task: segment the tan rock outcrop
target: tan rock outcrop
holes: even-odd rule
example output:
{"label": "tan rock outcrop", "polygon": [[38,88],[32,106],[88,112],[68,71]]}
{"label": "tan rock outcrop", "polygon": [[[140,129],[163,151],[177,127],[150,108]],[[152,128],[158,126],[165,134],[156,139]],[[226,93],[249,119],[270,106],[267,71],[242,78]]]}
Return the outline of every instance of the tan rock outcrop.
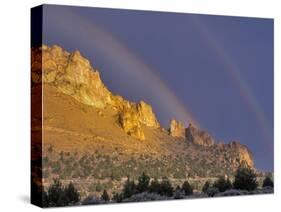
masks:
{"label": "tan rock outcrop", "polygon": [[182,123],[179,121],[173,119],[172,121],[171,119],[169,130],[169,134],[174,137],[186,138],[185,137],[185,128],[183,124],[184,123]]}
{"label": "tan rock outcrop", "polygon": [[[82,56],[78,50],[70,54],[64,50],[60,47],[55,45],[54,47],[42,46],[42,76],[43,83],[51,84],[57,88],[62,93],[70,95],[78,101],[85,104],[94,106],[98,108],[103,108],[111,102],[111,93],[105,86],[102,82],[100,78],[99,72],[91,67],[90,62]],[[40,58],[37,58],[37,60],[33,60],[32,77],[32,81],[36,83],[41,77],[37,75],[41,73],[35,70],[40,70]]]}
{"label": "tan rock outcrop", "polygon": [[143,132],[142,125],[147,125],[145,126],[156,128],[160,127],[160,125],[155,116],[150,105],[142,101],[138,104],[125,102],[119,100],[119,107],[117,108],[122,108],[120,112],[119,113],[119,121],[121,126],[127,134],[128,134],[140,140],[144,140],[145,136]]}
{"label": "tan rock outcrop", "polygon": [[49,84],[57,88],[58,91],[71,96],[81,103],[93,106],[97,108],[104,108],[108,105],[119,114],[119,121],[120,125],[124,130],[127,133],[143,141],[145,138],[141,125],[145,125],[149,127],[157,128],[161,127],[153,111],[151,106],[143,101],[137,104],[126,100],[118,95],[114,95],[106,88],[101,79],[98,70],[94,69],[86,58],[83,57],[79,51],[69,53],[56,45],[49,47],[44,45],[40,48],[36,49],[32,49],[32,83],[44,83]]}
{"label": "tan rock outcrop", "polygon": [[246,146],[236,141],[233,141],[226,145],[230,148],[236,155],[237,160],[238,159],[239,164],[243,164],[245,161],[247,165],[251,167],[254,167],[254,163],[253,159],[252,154]]}
{"label": "tan rock outcrop", "polygon": [[137,111],[139,115],[139,119],[141,123],[147,126],[156,128],[160,127],[160,125],[156,118],[156,117],[152,110],[152,107],[148,104],[141,100],[139,104],[137,104]]}
{"label": "tan rock outcrop", "polygon": [[186,136],[187,140],[195,144],[208,147],[208,146],[212,146],[214,143],[214,139],[206,132],[197,128],[191,124],[190,123],[187,129],[186,127]]}
{"label": "tan rock outcrop", "polygon": [[123,111],[119,113],[119,122],[121,126],[127,134],[132,136],[140,140],[145,140],[145,136],[140,124],[139,117],[138,113],[134,112],[136,111],[129,108],[125,109]]}

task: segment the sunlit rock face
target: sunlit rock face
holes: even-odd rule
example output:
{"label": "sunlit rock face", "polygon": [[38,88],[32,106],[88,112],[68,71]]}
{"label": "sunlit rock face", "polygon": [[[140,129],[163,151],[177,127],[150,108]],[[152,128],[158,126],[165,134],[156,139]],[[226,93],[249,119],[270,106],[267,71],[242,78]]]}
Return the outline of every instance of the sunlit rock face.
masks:
{"label": "sunlit rock face", "polygon": [[138,112],[137,114],[136,112],[137,111],[131,108],[126,108],[128,109],[124,109],[119,115],[119,122],[121,126],[127,134],[132,136],[140,140],[145,140],[145,136],[143,131],[141,125]]}
{"label": "sunlit rock face", "polygon": [[44,45],[38,49],[33,49],[32,54],[32,83],[44,83],[49,84],[57,88],[58,91],[71,96],[81,103],[99,108],[104,108],[108,106],[114,110],[119,114],[120,125],[125,132],[143,141],[145,138],[141,125],[145,125],[149,127],[157,128],[161,127],[153,111],[151,106],[143,101],[137,104],[126,100],[120,96],[112,94],[103,83],[100,77],[99,71],[93,68],[88,60],[82,56],[80,52],[76,51],[72,53],[67,52],[57,45],[50,47]]}
{"label": "sunlit rock face", "polygon": [[141,100],[139,104],[137,104],[137,112],[139,116],[139,121],[143,124],[147,126],[156,128],[160,127],[160,125],[156,118],[156,117],[152,109],[151,105],[148,104]]}
{"label": "sunlit rock face", "polygon": [[195,144],[208,147],[208,146],[212,146],[214,143],[214,139],[206,132],[197,128],[191,124],[190,123],[187,129],[186,127],[186,136],[187,140]]}
{"label": "sunlit rock face", "polygon": [[124,108],[120,111],[119,116],[119,121],[122,127],[126,133],[140,140],[144,140],[145,136],[143,132],[142,125],[145,125],[149,127],[155,128],[159,128],[161,126],[160,125],[155,116],[152,110],[152,107],[146,103],[142,101],[141,102],[137,104],[133,103],[125,104],[122,101],[123,107]]}
{"label": "sunlit rock face", "polygon": [[169,130],[169,134],[174,137],[185,138],[185,128],[183,124],[184,123],[182,123],[179,121],[173,119],[172,121],[171,119]]}
{"label": "sunlit rock face", "polygon": [[253,159],[252,154],[246,146],[236,141],[233,141],[226,145],[230,148],[235,154],[236,152],[237,159],[239,164],[244,164],[242,163],[246,162],[248,166],[253,167],[254,167],[254,163]]}
{"label": "sunlit rock face", "polygon": [[91,67],[90,62],[82,56],[78,50],[72,53],[68,53],[60,47],[56,45],[52,47],[42,46],[42,75],[43,83],[51,84],[57,88],[62,93],[70,95],[78,101],[85,104],[94,106],[98,108],[103,108],[111,102],[110,93],[102,82],[100,78],[99,72]]}

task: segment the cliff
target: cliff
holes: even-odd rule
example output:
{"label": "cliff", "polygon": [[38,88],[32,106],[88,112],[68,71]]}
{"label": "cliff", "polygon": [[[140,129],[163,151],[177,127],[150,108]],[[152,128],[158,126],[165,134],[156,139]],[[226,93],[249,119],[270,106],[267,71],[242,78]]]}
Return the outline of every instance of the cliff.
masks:
{"label": "cliff", "polygon": [[[41,73],[42,77],[43,83],[52,85],[60,92],[69,95],[78,101],[84,104],[93,106],[97,108],[101,108],[110,107],[119,113],[120,126],[124,129],[125,132],[132,136],[141,140],[145,140],[145,137],[142,129],[142,125],[145,125],[149,127],[157,128],[160,126],[151,106],[143,101],[137,104],[128,101],[119,96],[112,94],[107,88],[101,80],[99,71],[91,66],[90,62],[81,55],[79,51],[69,53],[56,45],[49,47],[43,44],[42,48],[32,51],[32,83],[41,83]],[[42,51],[42,58],[38,57],[40,51]],[[41,59],[42,61],[42,70],[41,67]]]}

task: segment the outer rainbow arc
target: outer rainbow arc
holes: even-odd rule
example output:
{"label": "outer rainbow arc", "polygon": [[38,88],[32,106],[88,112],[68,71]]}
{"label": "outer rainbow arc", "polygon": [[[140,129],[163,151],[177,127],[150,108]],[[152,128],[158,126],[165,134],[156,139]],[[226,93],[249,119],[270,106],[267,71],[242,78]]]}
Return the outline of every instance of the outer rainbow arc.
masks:
{"label": "outer rainbow arc", "polygon": [[204,37],[208,44],[213,48],[215,53],[216,53],[218,60],[226,67],[225,71],[226,70],[234,81],[239,91],[245,102],[248,106],[250,110],[254,113],[264,137],[264,139],[270,141],[271,129],[266,118],[266,117],[253,94],[249,86],[246,82],[241,75],[239,70],[227,55],[227,54],[221,46],[216,42],[207,26],[203,25],[199,20],[194,18],[195,19],[193,19],[196,24],[197,28],[201,33]]}
{"label": "outer rainbow arc", "polygon": [[[107,32],[99,27],[93,22],[89,22],[80,16],[74,13],[70,10],[63,8],[65,9],[59,9],[58,14],[54,13],[52,17],[50,17],[54,19],[53,23],[56,23],[63,32],[66,33],[71,31],[73,34],[73,31],[66,26],[65,21],[71,20],[71,23],[79,27],[83,32],[85,36],[90,36],[95,38],[98,42],[87,44],[88,45],[92,45],[108,57],[117,64],[128,67],[122,70],[125,71],[129,74],[135,74],[131,71],[139,72],[136,74],[141,74],[145,79],[150,80],[156,85],[157,85],[156,89],[160,91],[158,95],[163,95],[158,98],[165,104],[172,104],[173,108],[177,110],[181,117],[182,121],[191,123],[198,127],[199,127],[199,123],[193,118],[184,105],[173,92],[150,67],[146,64],[130,50],[115,38]],[[86,31],[87,35],[85,35]]]}

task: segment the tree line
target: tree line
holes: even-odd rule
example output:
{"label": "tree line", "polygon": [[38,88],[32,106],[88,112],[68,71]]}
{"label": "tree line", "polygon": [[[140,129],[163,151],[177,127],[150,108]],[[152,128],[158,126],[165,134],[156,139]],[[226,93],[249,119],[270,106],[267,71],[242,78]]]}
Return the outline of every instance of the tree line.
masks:
{"label": "tree line", "polygon": [[[151,179],[144,171],[138,178],[137,183],[128,176],[120,193],[114,193],[111,198],[107,191],[108,190],[103,190],[100,199],[103,203],[111,201],[116,202],[121,202],[135,195],[147,192],[148,193],[155,194],[169,198],[179,199],[193,194],[193,187],[187,180],[183,182],[181,186],[174,188],[168,178],[164,178],[160,181],[156,179]],[[256,173],[251,168],[242,166],[238,168],[235,174],[233,183],[228,177],[221,177],[212,183],[207,180],[202,188],[202,193],[206,194],[210,197],[214,196],[218,193],[233,189],[251,191],[255,190],[258,186]],[[43,207],[65,206],[74,205],[80,202],[80,195],[78,191],[71,182],[64,187],[58,179],[54,179],[53,184],[49,186],[47,190],[43,190],[42,195],[42,201]],[[273,187],[274,185],[272,180],[270,177],[266,177],[263,182],[262,187]]]}

